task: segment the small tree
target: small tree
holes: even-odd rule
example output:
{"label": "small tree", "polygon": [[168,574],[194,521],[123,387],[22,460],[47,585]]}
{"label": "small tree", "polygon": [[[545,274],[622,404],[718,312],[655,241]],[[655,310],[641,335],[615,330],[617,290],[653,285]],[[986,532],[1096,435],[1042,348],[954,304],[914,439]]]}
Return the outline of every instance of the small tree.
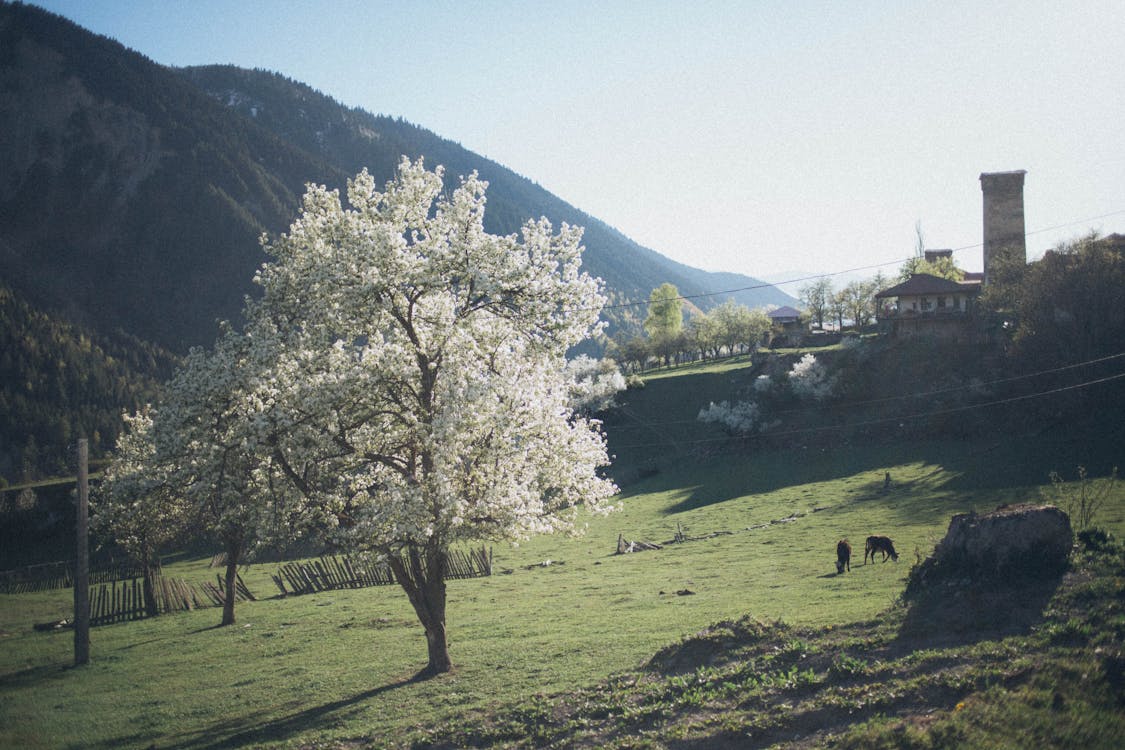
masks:
{"label": "small tree", "polygon": [[844,327],[844,321],[849,312],[849,308],[847,294],[847,290],[843,289],[833,294],[830,299],[829,304],[829,311],[836,322],[837,330],[842,331]]}
{"label": "small tree", "polygon": [[805,309],[815,321],[818,328],[823,328],[824,320],[829,313],[833,295],[832,280],[826,276],[818,279],[813,283],[803,286],[799,291],[799,298]]}
{"label": "small tree", "polygon": [[875,295],[878,291],[877,280],[851,281],[841,292],[841,302],[844,308],[844,314],[851,319],[857,328],[862,328],[871,322],[875,312]]}
{"label": "small tree", "polygon": [[619,360],[624,364],[629,366],[633,372],[643,372],[649,358],[652,354],[650,343],[643,338],[636,336],[618,343],[614,349]]}
{"label": "small tree", "polygon": [[683,323],[682,301],[677,288],[673,284],[665,282],[651,292],[649,302],[649,309],[644,324],[645,330],[653,340],[672,340],[680,333]]}
{"label": "small tree", "polygon": [[[1002,312],[1005,301],[1014,307],[1015,331],[1014,340],[1019,353],[1036,363],[1049,364],[1076,362],[1118,353],[1125,338],[1125,245],[1101,239],[1092,234],[1071,242],[1061,244],[1038,261],[1023,268],[1006,269],[1010,291],[989,289],[985,303]],[[1001,286],[991,282],[990,287]]]}
{"label": "small tree", "polygon": [[943,256],[929,262],[923,257],[914,257],[908,260],[900,267],[899,282],[905,282],[914,274],[926,274],[958,282],[964,279],[964,271],[958,267],[952,258]]}
{"label": "small tree", "polygon": [[[166,398],[157,412],[153,427],[156,467],[168,467],[167,485],[185,498],[187,518],[197,532],[205,534],[218,543],[225,556],[225,595],[221,625],[235,624],[237,568],[255,546],[301,532],[308,524],[299,520],[303,509],[286,478],[277,451],[278,435],[293,427],[294,416],[280,409],[281,375],[273,366],[280,353],[269,321],[240,333],[225,323],[213,350],[193,349],[172,381],[166,386]],[[313,378],[320,372],[309,365],[306,374]],[[305,482],[312,481],[306,471]]]}
{"label": "small tree", "polygon": [[798,362],[793,365],[788,374],[789,383],[795,395],[801,398],[810,398],[819,402],[830,396],[835,386],[836,380],[834,376],[829,375],[827,369],[810,353],[803,356]]}
{"label": "small tree", "polygon": [[756,403],[745,401],[731,403],[725,400],[718,403],[712,402],[705,408],[700,410],[697,416],[698,421],[709,423],[719,423],[725,426],[731,433],[748,434],[761,428],[760,421],[760,408]]}
{"label": "small tree", "polygon": [[567,363],[566,372],[570,379],[569,398],[569,405],[572,411],[579,414],[588,415],[605,410],[613,406],[615,395],[626,388],[625,379],[614,360],[608,358],[596,360],[586,355],[580,355]]}
{"label": "small tree", "polygon": [[723,325],[718,316],[716,310],[709,314],[703,313],[695,315],[690,319],[687,332],[690,339],[699,350],[703,358],[710,356],[715,359],[720,355],[720,351],[723,341]]}
{"label": "small tree", "polygon": [[111,535],[117,543],[141,567],[143,578],[143,595],[147,616],[157,616],[158,610],[155,593],[155,572],[159,567],[161,550],[184,532],[187,515],[187,506],[182,495],[169,481],[169,467],[156,460],[152,431],[153,419],[148,408],[133,415],[124,415],[125,429],[118,439],[114,453],[92,498],[93,527],[101,533]]}
{"label": "small tree", "polygon": [[1057,471],[1051,471],[1049,477],[1058,505],[1071,517],[1075,529],[1080,531],[1091,528],[1097,514],[1115,490],[1118,467],[1114,467],[1110,475],[1100,480],[1090,479],[1084,466],[1077,466],[1077,481],[1070,483],[1066,482]]}

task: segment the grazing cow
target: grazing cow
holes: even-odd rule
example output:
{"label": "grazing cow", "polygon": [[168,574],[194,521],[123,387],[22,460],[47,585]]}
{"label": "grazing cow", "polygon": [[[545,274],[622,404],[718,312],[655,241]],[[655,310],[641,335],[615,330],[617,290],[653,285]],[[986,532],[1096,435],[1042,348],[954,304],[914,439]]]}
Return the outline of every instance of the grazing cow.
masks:
{"label": "grazing cow", "polygon": [[873,563],[876,552],[881,552],[883,563],[888,557],[897,562],[898,556],[891,539],[885,536],[869,536],[866,540],[864,564],[866,563],[869,555]]}
{"label": "grazing cow", "polygon": [[850,572],[850,564],[851,548],[847,539],[841,539],[837,545],[837,563],[836,563],[838,574],[842,574],[846,568]]}

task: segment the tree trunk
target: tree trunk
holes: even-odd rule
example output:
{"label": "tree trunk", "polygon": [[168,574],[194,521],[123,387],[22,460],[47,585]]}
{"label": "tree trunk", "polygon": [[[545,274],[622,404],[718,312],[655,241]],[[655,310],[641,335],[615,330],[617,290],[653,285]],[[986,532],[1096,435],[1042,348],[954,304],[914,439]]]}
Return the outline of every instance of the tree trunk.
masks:
{"label": "tree trunk", "polygon": [[227,546],[226,554],[225,585],[225,595],[222,618],[220,626],[235,625],[235,607],[237,576],[237,568],[240,556],[240,545],[232,545]]}
{"label": "tree trunk", "polygon": [[428,664],[425,671],[429,674],[439,674],[451,671],[453,666],[448,650],[445,616],[446,606],[446,588],[444,578],[444,552],[436,543],[421,551],[416,547],[409,547],[405,555],[390,555],[388,560],[397,580],[406,593],[425,631],[428,651]]}

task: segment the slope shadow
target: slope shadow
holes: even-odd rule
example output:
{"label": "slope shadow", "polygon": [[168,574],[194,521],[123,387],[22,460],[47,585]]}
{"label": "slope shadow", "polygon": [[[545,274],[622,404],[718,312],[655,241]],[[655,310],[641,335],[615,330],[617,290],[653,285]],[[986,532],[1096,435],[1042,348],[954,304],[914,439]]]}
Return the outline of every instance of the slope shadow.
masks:
{"label": "slope shadow", "polygon": [[964,645],[1015,635],[1025,635],[1045,620],[1045,612],[1063,581],[1065,571],[1050,571],[1036,575],[947,580],[916,593],[907,595],[907,610],[895,642],[897,650],[910,651],[922,647]]}
{"label": "slope shadow", "polygon": [[[1026,501],[1027,486],[1045,483],[1052,468],[1069,468],[1082,455],[1091,456],[1090,444],[1098,440],[1088,435],[1081,438],[1060,432],[1049,437],[1011,433],[981,436],[961,442],[949,440],[865,444],[847,443],[831,446],[811,446],[717,457],[704,461],[684,461],[680,469],[663,472],[627,489],[623,496],[691,487],[690,494],[665,510],[669,515],[704,507],[748,495],[763,494],[813,483],[850,480],[844,500],[884,500],[882,484],[887,470],[894,474],[887,500],[893,503],[898,495],[953,493],[971,500],[972,493],[987,492],[998,502]],[[906,480],[895,473],[892,467],[916,463],[933,470]],[[937,517],[946,515],[944,509],[934,508]],[[920,508],[909,508],[912,521]]]}
{"label": "slope shadow", "polygon": [[[853,480],[848,489],[848,495],[855,498],[875,499],[882,496],[885,476],[888,469],[898,465],[915,463],[932,464],[934,469],[923,477],[906,482],[895,476],[890,489],[897,493],[923,482],[931,484],[927,490],[942,490],[951,476],[975,471],[970,464],[973,458],[971,447],[951,444],[921,445],[888,445],[860,447],[842,446],[832,450],[775,450],[745,458],[737,456],[688,466],[681,471],[660,475],[630,489],[624,496],[685,487],[693,487],[689,495],[667,509],[666,513],[673,514],[705,507],[748,495],[769,493],[810,484],[847,479]],[[936,483],[938,474],[942,475],[940,482]]]}

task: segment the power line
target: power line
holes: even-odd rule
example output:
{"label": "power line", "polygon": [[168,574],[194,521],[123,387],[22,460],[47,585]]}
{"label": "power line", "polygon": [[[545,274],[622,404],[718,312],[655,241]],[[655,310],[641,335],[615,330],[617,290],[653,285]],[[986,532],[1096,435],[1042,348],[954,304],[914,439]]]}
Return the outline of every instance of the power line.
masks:
{"label": "power line", "polygon": [[[1019,375],[946,388],[864,400],[825,405],[816,409],[804,408],[781,410],[771,413],[771,416],[817,411],[846,409],[875,404],[924,398],[987,387],[1048,375],[1102,363],[1118,359],[1125,358],[1124,352],[1085,361]],[[694,424],[699,420],[673,420],[669,421],[642,423],[651,429],[660,426]],[[623,412],[629,413],[623,408]]]}
{"label": "power line", "polygon": [[[867,420],[846,424],[801,428],[785,431],[748,435],[747,437],[767,437],[772,438],[824,432],[862,427],[938,416],[985,408],[1038,398],[1087,387],[1125,378],[1125,372],[1080,383],[1039,392],[976,404]],[[685,441],[673,445],[691,445],[728,442],[733,438],[726,436],[719,438],[710,438]],[[619,446],[614,446],[614,450],[661,447],[665,443],[650,443]]]}
{"label": "power line", "polygon": [[[679,300],[685,301],[755,290],[817,280],[823,278],[872,270],[888,266],[903,264],[914,256],[841,270],[791,279],[772,283],[762,282],[757,284],[717,291],[690,295],[681,295],[669,301]],[[1119,215],[1125,213],[1125,208],[1101,215],[1025,232],[1025,237]],[[648,300],[626,302],[603,306],[601,310],[618,309],[650,304]],[[983,247],[983,242],[952,248],[954,253]]]}

